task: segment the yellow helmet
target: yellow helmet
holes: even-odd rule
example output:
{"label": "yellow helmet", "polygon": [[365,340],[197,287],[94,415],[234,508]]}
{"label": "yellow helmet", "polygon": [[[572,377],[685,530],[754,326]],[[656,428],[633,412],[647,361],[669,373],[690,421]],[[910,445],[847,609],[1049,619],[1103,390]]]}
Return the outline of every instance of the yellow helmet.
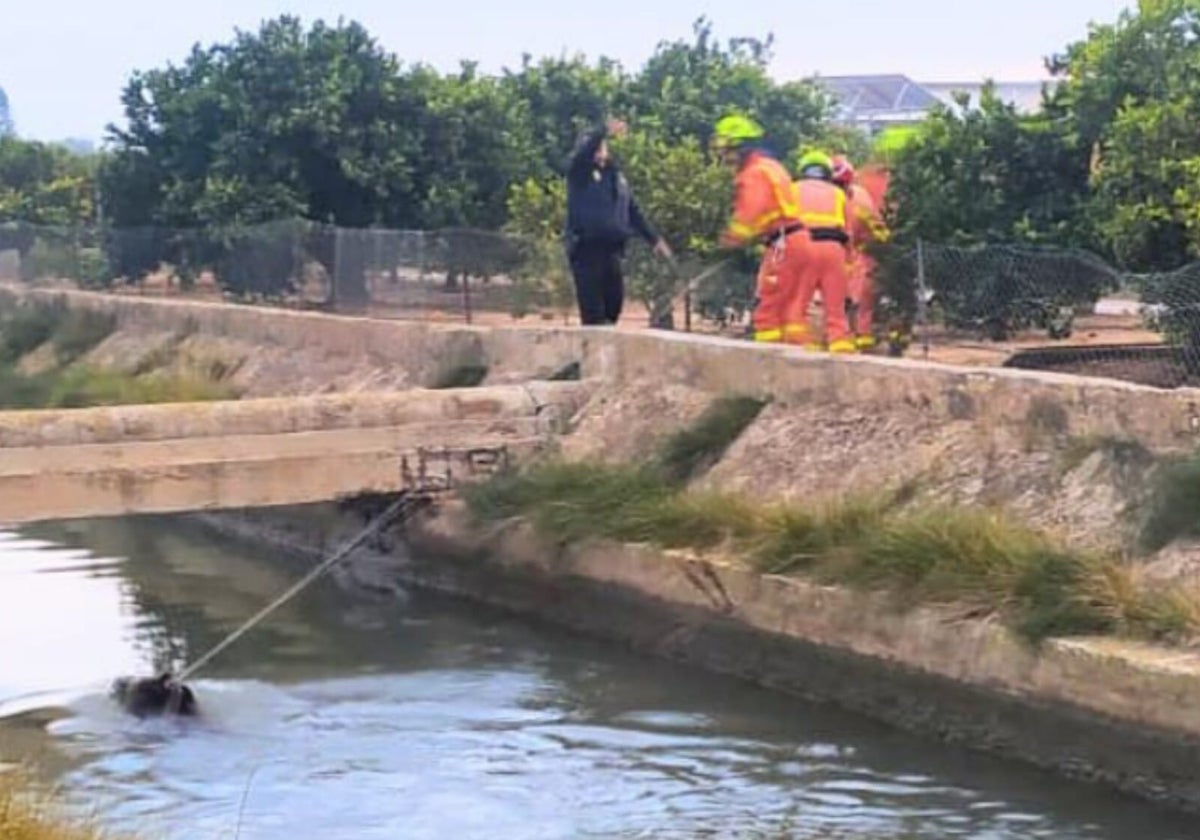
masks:
{"label": "yellow helmet", "polygon": [[834,171],[834,161],[827,153],[813,150],[806,153],[799,160],[798,167],[801,177],[822,177],[828,179],[832,179]]}
{"label": "yellow helmet", "polygon": [[753,120],[747,117],[739,115],[728,115],[717,122],[712,139],[713,147],[719,150],[735,148],[745,143],[761,139],[765,134],[763,128]]}

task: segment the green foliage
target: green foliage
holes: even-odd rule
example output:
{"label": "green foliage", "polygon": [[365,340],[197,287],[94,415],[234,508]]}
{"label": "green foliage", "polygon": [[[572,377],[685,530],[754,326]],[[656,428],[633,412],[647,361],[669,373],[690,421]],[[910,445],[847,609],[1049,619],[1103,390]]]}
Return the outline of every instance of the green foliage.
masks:
{"label": "green foliage", "polygon": [[1075,151],[1068,138],[1043,117],[1023,117],[997,98],[993,89],[986,88],[976,109],[963,106],[961,113],[946,107],[936,109],[894,163],[889,188],[893,234],[901,244],[910,244],[919,239],[940,244],[967,245],[988,242],[1022,242],[1032,244],[1065,244],[1075,240],[1074,226],[1086,181],[1086,170],[1075,164]]}
{"label": "green foliage", "polygon": [[524,55],[520,69],[504,71],[502,84],[515,100],[527,104],[532,143],[540,154],[543,173],[560,172],[579,135],[587,129],[599,125],[612,113],[627,104],[629,79],[617,62],[603,58],[592,64],[581,57],[563,58],[545,58],[535,62],[529,55]]}
{"label": "green foliage", "polygon": [[1200,453],[1194,453],[1190,456],[1170,461],[1161,466],[1156,478],[1154,491],[1141,535],[1141,543],[1147,550],[1156,551],[1165,547],[1177,539],[1200,537]]}
{"label": "green foliage", "polygon": [[1116,559],[1071,552],[990,512],[963,509],[901,510],[896,496],[809,508],[767,508],[725,495],[684,493],[652,470],[550,462],[502,476],[469,491],[466,498],[473,513],[484,521],[527,516],[541,532],[566,544],[596,538],[699,550],[724,549],[769,574],[800,573],[822,582],[890,592],[904,602],[964,607],[977,616],[995,615],[1032,643],[1049,637],[1099,633],[1166,641],[1192,639],[1200,628],[1200,614],[1180,592],[1140,585]]}
{"label": "green foliage", "polygon": [[83,309],[68,309],[57,323],[51,337],[56,357],[61,365],[70,364],[90,351],[111,335],[117,326],[115,316]]}
{"label": "green foliage", "polygon": [[1141,0],[1135,10],[1126,10],[1114,24],[1091,27],[1086,38],[1071,45],[1050,64],[1064,81],[1049,102],[1048,113],[1062,124],[1079,151],[1078,165],[1085,165],[1094,149],[1096,154],[1088,216],[1105,248],[1124,266],[1143,271],[1173,269],[1200,255],[1195,177],[1200,171],[1200,143],[1194,130],[1200,107],[1200,88],[1196,71],[1200,61],[1196,38],[1200,37],[1200,3],[1195,0]]}
{"label": "green foliage", "polygon": [[[614,146],[641,207],[662,235],[679,254],[683,266],[695,269],[714,253],[717,236],[727,220],[732,192],[731,172],[706,156],[695,137],[670,142],[660,136],[635,131],[627,138]],[[673,328],[671,301],[682,291],[682,285],[690,278],[680,275],[678,267],[655,258],[642,249],[635,253],[630,268],[630,291],[647,306],[655,326]]]}
{"label": "green foliage", "polygon": [[1060,337],[1068,333],[1072,310],[1092,303],[1116,285],[1118,275],[1087,252],[1062,250],[1063,246],[1088,240],[1084,220],[1087,174],[1075,143],[1061,126],[1043,115],[1023,118],[986,88],[977,107],[972,108],[962,99],[960,111],[939,107],[894,158],[888,196],[893,242],[875,249],[881,266],[876,278],[888,301],[885,314],[910,322],[917,306],[915,243],[927,243],[923,256],[927,289],[932,293],[934,310],[952,328],[969,329],[997,340],[1034,325]]}
{"label": "green foliage", "polygon": [[60,146],[19,139],[0,131],[0,223],[22,223],[28,225],[70,227],[94,223],[95,158],[75,154]]}
{"label": "green foliage", "polygon": [[[640,72],[630,75],[609,59],[530,59],[498,78],[482,77],[471,62],[445,76],[423,66],[403,67],[356,23],[302,27],[294,17],[280,17],[227,44],[195,49],[182,64],[136,74],[124,90],[125,121],[111,132],[115,150],[104,159],[98,181],[109,223],[102,245],[112,274],[136,281],[165,266],[187,279],[211,269],[225,289],[240,294],[286,294],[285,269],[298,252],[338,275],[338,295],[365,301],[368,261],[356,247],[316,247],[307,239],[251,243],[250,225],[291,217],[344,227],[378,226],[439,231],[426,267],[445,274],[448,289],[465,277],[515,276],[517,311],[561,303],[571,295],[566,268],[547,243],[560,237],[564,193],[555,178],[579,132],[614,114],[628,115],[640,129],[624,148],[631,179],[646,209],[681,253],[703,260],[728,207],[728,173],[708,160],[703,151],[712,122],[726,109],[746,110],[771,126],[777,145],[785,150],[823,133],[828,104],[815,87],[800,83],[777,85],[767,73],[771,39],[737,38],[719,44],[706,20],[697,22],[693,39],[662,44]],[[646,261],[632,271],[634,294],[664,310],[679,276],[662,265]],[[503,227],[535,242],[488,240],[466,229]]]}
{"label": "green foliage", "polygon": [[638,123],[668,141],[695,140],[706,146],[716,119],[734,110],[755,118],[769,129],[770,143],[783,154],[820,135],[830,109],[830,100],[817,86],[800,82],[776,84],[767,71],[773,56],[773,38],[736,37],[722,43],[715,38],[711,22],[702,17],[694,23],[692,39],[662,43],[630,85],[629,100]]}
{"label": "green foliage", "polygon": [[60,364],[69,364],[90,351],[114,331],[116,324],[114,316],[87,310],[68,309],[60,305],[48,305],[24,303],[4,313],[0,320],[0,364],[11,365],[48,342],[53,345],[55,357]]}
{"label": "green foliage", "polygon": [[446,370],[438,379],[432,387],[434,389],[446,389],[475,388],[482,384],[488,375],[489,369],[486,365],[466,364],[461,364]]}
{"label": "green foliage", "polygon": [[24,303],[0,314],[0,365],[13,364],[48,341],[53,334],[65,315],[65,309],[60,306],[46,306]]}
{"label": "green foliage", "polygon": [[693,424],[671,436],[663,446],[655,467],[670,482],[684,484],[715,464],[758,416],[766,405],[766,401],[749,397],[722,397],[713,402]]}

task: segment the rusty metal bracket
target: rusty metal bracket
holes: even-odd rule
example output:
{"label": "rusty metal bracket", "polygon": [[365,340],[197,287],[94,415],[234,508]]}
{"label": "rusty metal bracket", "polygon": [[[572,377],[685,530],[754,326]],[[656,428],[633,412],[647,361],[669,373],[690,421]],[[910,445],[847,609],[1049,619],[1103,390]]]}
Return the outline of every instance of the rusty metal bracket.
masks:
{"label": "rusty metal bracket", "polygon": [[401,459],[401,483],[404,490],[423,495],[435,495],[453,492],[462,480],[493,475],[508,468],[510,464],[510,455],[507,445],[493,447],[418,449],[415,458],[406,453]]}

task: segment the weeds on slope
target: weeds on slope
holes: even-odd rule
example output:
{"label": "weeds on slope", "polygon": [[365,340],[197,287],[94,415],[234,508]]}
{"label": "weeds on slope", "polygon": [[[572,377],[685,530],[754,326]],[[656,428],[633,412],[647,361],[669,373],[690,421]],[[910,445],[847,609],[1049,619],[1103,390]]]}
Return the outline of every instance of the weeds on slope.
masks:
{"label": "weeds on slope", "polygon": [[716,399],[691,426],[676,433],[667,440],[660,451],[655,468],[661,475],[673,482],[686,483],[715,464],[758,416],[767,404],[764,400],[741,396],[729,396]]}
{"label": "weeds on slope", "polygon": [[[128,373],[98,368],[79,363],[80,359],[112,334],[116,324],[113,316],[84,310],[70,310],[61,305],[23,304],[0,315],[0,409],[76,408],[103,405],[206,401],[235,398],[236,393],[216,377],[185,373]],[[25,372],[17,366],[23,357],[47,344],[53,352],[50,367],[34,374]]]}
{"label": "weeds on slope", "polygon": [[0,837],[4,840],[106,840],[115,840],[112,836],[86,824],[66,819],[54,802],[47,796],[33,792],[33,788],[24,777],[16,773],[0,773]]}
{"label": "weeds on slope", "polygon": [[1074,552],[995,513],[970,509],[906,510],[891,496],[812,508],[782,507],[764,510],[732,495],[689,493],[652,468],[611,467],[596,464],[548,462],[495,479],[466,493],[473,514],[488,521],[523,515],[541,531],[566,544],[589,538],[648,543],[667,548],[711,549],[720,546],[765,573],[802,575],[823,582],[892,592],[908,603],[960,604],[977,614],[997,616],[1022,636],[1035,642],[1052,636],[1110,634],[1162,641],[1182,640],[1200,631],[1200,611],[1180,592],[1141,585],[1116,558]]}

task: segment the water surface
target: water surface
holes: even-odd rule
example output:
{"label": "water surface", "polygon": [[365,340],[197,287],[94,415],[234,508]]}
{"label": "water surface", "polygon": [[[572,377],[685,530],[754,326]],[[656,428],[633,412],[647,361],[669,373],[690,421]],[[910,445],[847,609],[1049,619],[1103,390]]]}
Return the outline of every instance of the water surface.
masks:
{"label": "water surface", "polygon": [[110,678],[190,660],[216,642],[306,570],[295,559],[220,542],[177,519],[141,519],[71,524],[0,534],[0,760],[29,756],[84,809],[100,808],[109,826],[173,840],[339,838],[530,840],[578,838],[870,838],[1014,840],[1183,840],[1200,836],[1200,824],[1097,788],[1063,782],[1048,774],[913,738],[854,716],[679,666],[640,657],[550,628],[431,595],[367,604],[322,583],[223,655],[195,684],[205,715],[201,722],[137,721],[119,713],[103,694]]}

